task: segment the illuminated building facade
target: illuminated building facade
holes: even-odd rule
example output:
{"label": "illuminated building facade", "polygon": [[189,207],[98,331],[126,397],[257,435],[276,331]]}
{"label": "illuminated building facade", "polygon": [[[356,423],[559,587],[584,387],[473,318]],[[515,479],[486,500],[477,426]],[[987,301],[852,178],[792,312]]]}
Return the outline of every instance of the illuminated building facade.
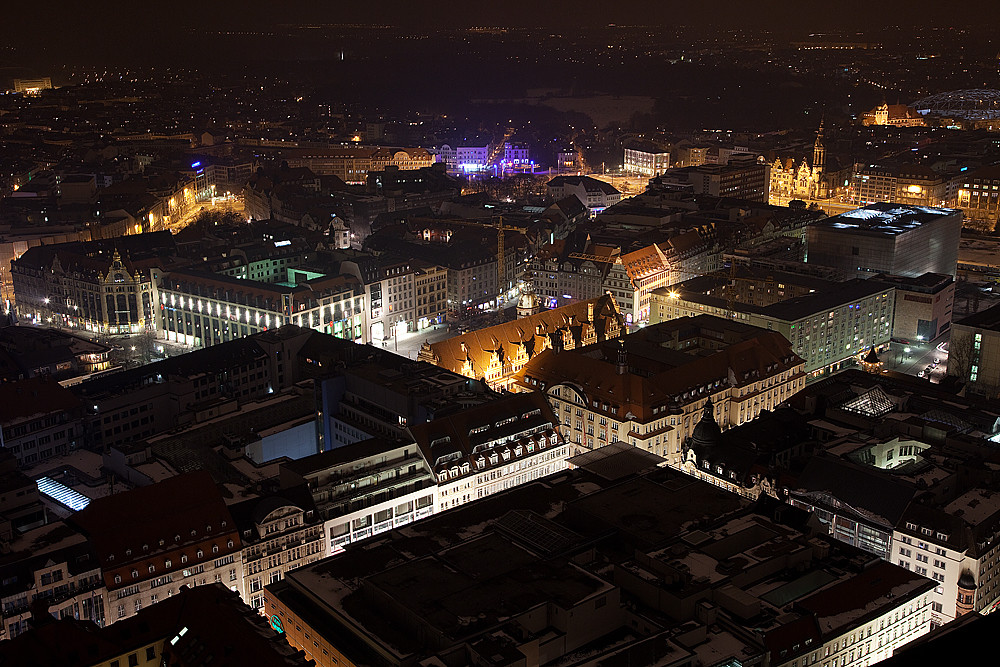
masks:
{"label": "illuminated building facade", "polygon": [[[816,288],[801,296],[776,299],[764,306],[734,300],[731,315],[723,278],[705,277],[693,279],[671,287],[656,290],[653,294],[653,313],[651,323],[706,314],[727,318],[734,317],[737,321],[781,333],[791,344],[796,354],[805,360],[804,372],[813,377],[853,364],[855,357],[873,346],[880,349],[888,345],[892,336],[896,294],[892,285],[874,280],[853,280],[843,283],[830,283],[824,288]],[[785,283],[776,283],[777,293],[785,290]],[[753,292],[766,290],[765,280],[760,280],[761,289]]]}
{"label": "illuminated building facade", "polygon": [[517,376],[517,387],[544,393],[549,400],[565,438],[578,451],[600,448],[618,439],[663,457],[670,466],[682,468],[682,446],[698,423],[708,399],[712,399],[717,423],[724,428],[750,421],[763,410],[771,410],[805,385],[805,363],[781,334],[703,314],[650,326],[622,338],[574,350],[547,350],[532,358]]}
{"label": "illuminated building facade", "polygon": [[807,227],[807,262],[838,269],[844,277],[868,278],[880,273],[914,277],[930,272],[956,276],[958,249],[962,223],[962,212],[952,209],[884,203],[877,203],[812,223]]}
{"label": "illuminated building facade", "polygon": [[814,149],[811,163],[804,158],[797,167],[793,159],[783,160],[777,157],[770,170],[770,194],[774,204],[782,203],[792,199],[808,199],[825,198],[829,196],[829,187],[825,172],[826,159],[823,126],[821,121],[814,144]]}
{"label": "illuminated building facade", "polygon": [[947,199],[948,179],[929,168],[919,165],[904,165],[896,167],[877,165],[859,165],[852,177],[848,195],[852,204],[862,206],[872,203],[882,202],[913,206],[945,206]]}
{"label": "illuminated building facade", "polygon": [[609,183],[587,176],[558,176],[547,182],[547,190],[556,201],[572,195],[577,196],[588,208],[592,215],[596,215],[605,209],[618,203],[621,199],[621,193]]}
{"label": "illuminated building facade", "polygon": [[1000,606],[1000,592],[995,581],[1000,564],[996,557],[1000,550],[997,532],[1000,527],[1000,495],[995,491],[975,488],[940,506],[931,506],[916,502],[911,503],[893,533],[894,552],[891,558],[893,563],[933,580],[937,585],[931,596],[932,622],[939,626],[971,612],[992,613]]}
{"label": "illuminated building facade", "polygon": [[236,522],[241,536],[242,586],[243,600],[254,609],[263,612],[263,586],[280,580],[286,572],[319,560],[325,555],[323,523],[318,518],[308,489],[303,486],[277,491],[230,506],[230,511]]}
{"label": "illuminated building facade", "polygon": [[909,106],[901,104],[890,105],[883,101],[879,106],[875,107],[862,115],[862,124],[866,126],[874,125],[898,127],[917,127],[927,125],[924,119],[916,110]]}
{"label": "illuminated building facade", "polygon": [[111,623],[133,616],[146,607],[177,594],[181,585],[200,585],[216,582],[242,593],[241,545],[238,530],[214,481],[208,472],[201,471],[169,478],[155,484],[96,499],[71,517],[71,524],[86,535],[92,546],[108,592],[107,622]]}
{"label": "illuminated building facade", "polygon": [[1000,393],[1000,306],[993,306],[982,311],[968,316],[953,323],[949,349],[947,373],[968,384],[967,392],[995,397]]}
{"label": "illuminated building facade", "polygon": [[176,270],[157,276],[160,317],[158,331],[167,340],[199,347],[206,347],[289,324],[324,332],[349,340],[367,340],[368,328],[364,305],[364,287],[355,277],[318,275],[299,284],[267,283],[190,270]]}
{"label": "illuminated building facade", "polygon": [[471,379],[484,379],[493,389],[502,390],[511,389],[517,374],[530,359],[544,350],[552,348],[569,350],[618,337],[624,322],[613,298],[606,295],[597,298],[541,312],[423,346],[417,358]]}
{"label": "illuminated building facade", "polygon": [[43,90],[52,89],[53,87],[50,76],[30,79],[24,78],[15,78],[13,81],[15,93],[22,93],[32,95],[37,95]]}
{"label": "illuminated building facade", "polygon": [[161,264],[163,255],[172,253],[173,245],[169,231],[83,243],[71,243],[31,248],[12,263],[11,273],[19,314],[27,321],[39,324],[50,323],[107,335],[132,334],[156,330],[156,321],[154,309],[157,301],[157,287],[150,271]]}
{"label": "illuminated building facade", "polygon": [[637,148],[625,147],[624,154],[623,172],[631,173],[654,177],[666,171],[670,166],[670,153],[653,147],[643,148]]}
{"label": "illuminated building facade", "polygon": [[984,231],[993,231],[1000,219],[1000,167],[992,166],[961,174],[957,179],[960,184],[956,206],[962,210],[968,225]]}

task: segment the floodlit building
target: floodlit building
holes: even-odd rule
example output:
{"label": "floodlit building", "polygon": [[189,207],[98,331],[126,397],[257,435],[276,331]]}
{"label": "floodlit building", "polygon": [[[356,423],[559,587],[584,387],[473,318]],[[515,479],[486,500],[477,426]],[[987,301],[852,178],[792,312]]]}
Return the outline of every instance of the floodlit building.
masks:
{"label": "floodlit building", "polygon": [[108,594],[107,620],[111,623],[136,615],[143,608],[176,595],[182,585],[203,585],[217,581],[242,594],[243,581],[239,532],[218,488],[208,472],[201,471],[169,478],[152,485],[97,499],[71,517],[71,524],[86,535],[96,555],[96,566],[100,568]]}
{"label": "floodlit building", "polygon": [[587,206],[592,215],[596,215],[605,209],[618,203],[621,199],[621,193],[610,184],[598,179],[588,176],[557,176],[547,183],[548,192],[556,201],[572,195],[574,195]]}
{"label": "floodlit building", "polygon": [[[654,290],[651,323],[706,314],[726,318],[781,333],[791,344],[796,354],[805,360],[805,372],[813,377],[853,364],[855,357],[873,347],[880,349],[887,347],[892,336],[896,297],[893,285],[875,280],[851,280],[844,283],[835,283],[807,277],[788,277],[789,283],[779,282],[786,279],[779,273],[776,281],[773,275],[757,280],[743,277],[739,295],[734,294],[730,312],[729,287],[727,278],[710,276],[695,278],[671,287]],[[801,295],[787,298],[783,296],[805,291]],[[793,280],[808,286],[794,286]],[[759,289],[750,289],[747,282]]]}
{"label": "floodlit building", "polygon": [[695,429],[709,399],[712,403],[716,421],[723,429],[750,421],[763,410],[771,410],[805,385],[804,362],[780,333],[706,315],[681,318],[650,326],[624,337],[572,350],[546,350],[532,358],[517,375],[517,388],[545,393],[560,424],[565,438],[578,451],[592,450],[620,440],[663,457],[670,466],[682,466],[682,445]]}
{"label": "floodlit building", "polygon": [[295,571],[265,590],[265,613],[285,628],[289,644],[302,650],[320,666],[376,664],[554,664],[570,661],[592,664],[767,664],[787,667],[836,661],[843,665],[873,663],[928,631],[931,581],[890,563],[869,563],[867,554],[793,528],[802,517],[796,509],[764,503],[750,511],[743,500],[710,484],[656,466],[658,457],[621,443],[574,458],[572,471],[401,528],[382,537],[377,545],[352,547],[331,559]]}
{"label": "floodlit building", "polygon": [[550,310],[542,310],[528,316],[450,338],[436,343],[423,345],[418,358],[469,378],[485,380],[492,388],[499,390],[508,389],[513,385],[516,375],[531,358],[547,349],[569,350],[618,337],[625,324],[613,298],[607,295]]}
{"label": "floodlit building", "polygon": [[655,177],[670,168],[670,153],[651,145],[628,147],[624,148],[624,156],[623,171],[650,177]]}
{"label": "floodlit building", "polygon": [[1000,167],[990,166],[979,169],[962,173],[955,179],[959,184],[958,195],[956,206],[962,210],[966,219],[973,226],[989,231],[994,230],[1000,215]]}
{"label": "floodlit building", "polygon": [[807,262],[839,269],[845,277],[869,278],[879,273],[915,277],[931,272],[956,276],[959,240],[962,223],[962,212],[952,209],[879,203],[814,222],[807,229]]}
{"label": "floodlit building", "polygon": [[872,203],[881,202],[914,206],[944,206],[947,201],[948,178],[926,166],[909,164],[897,166],[871,165],[860,166],[853,175],[849,189],[850,203],[860,206]]}
{"label": "floodlit building", "polygon": [[156,232],[98,241],[80,242],[32,247],[12,263],[11,270],[18,311],[24,321],[38,324],[53,323],[63,327],[83,329],[104,335],[133,334],[156,330],[157,288],[151,274],[175,251],[170,232]]}

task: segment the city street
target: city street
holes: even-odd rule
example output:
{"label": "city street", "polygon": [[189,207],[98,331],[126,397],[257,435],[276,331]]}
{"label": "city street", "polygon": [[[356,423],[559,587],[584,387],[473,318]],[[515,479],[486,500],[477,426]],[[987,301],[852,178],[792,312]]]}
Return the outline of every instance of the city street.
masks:
{"label": "city street", "polygon": [[[886,369],[917,376],[929,366],[933,367],[928,377],[932,383],[939,383],[947,373],[949,332],[947,332],[931,342],[914,340],[907,343],[891,343],[889,352],[881,355]],[[938,364],[934,365],[936,359]]]}
{"label": "city street", "polygon": [[[383,347],[409,359],[415,360],[423,343],[427,342],[434,343],[458,334],[449,330],[448,324],[440,324],[415,332],[402,333],[397,339],[390,338],[382,342]],[[378,346],[380,342],[374,342],[371,344]]]}

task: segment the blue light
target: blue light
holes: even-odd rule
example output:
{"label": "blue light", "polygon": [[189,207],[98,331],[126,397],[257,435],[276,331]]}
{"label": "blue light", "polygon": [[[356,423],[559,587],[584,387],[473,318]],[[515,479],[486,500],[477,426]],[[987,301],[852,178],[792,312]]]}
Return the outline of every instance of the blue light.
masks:
{"label": "blue light", "polygon": [[60,503],[73,510],[78,511],[85,508],[90,503],[90,499],[71,488],[64,485],[48,477],[42,477],[36,481],[40,493],[55,500]]}
{"label": "blue light", "polygon": [[968,167],[962,167],[960,170],[960,172],[964,172],[968,170]]}
{"label": "blue light", "polygon": [[192,162],[191,168],[196,168],[200,166],[202,162],[198,161],[193,163]]}

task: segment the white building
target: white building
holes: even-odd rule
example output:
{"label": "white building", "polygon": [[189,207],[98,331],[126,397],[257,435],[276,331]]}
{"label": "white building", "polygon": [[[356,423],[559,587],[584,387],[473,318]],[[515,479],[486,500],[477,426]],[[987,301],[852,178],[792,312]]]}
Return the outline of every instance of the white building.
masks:
{"label": "white building", "polygon": [[621,199],[621,193],[610,184],[595,178],[587,176],[557,176],[547,183],[548,192],[557,201],[571,195],[577,196],[588,208],[593,216],[605,209],[618,203]]}
{"label": "white building", "polygon": [[624,155],[623,172],[637,174],[654,177],[666,171],[670,166],[670,152],[655,149],[625,148]]}
{"label": "white building", "polygon": [[931,597],[934,624],[940,625],[972,611],[990,613],[1000,606],[1000,592],[997,579],[1000,550],[1000,493],[983,489],[972,489],[939,508],[914,502],[910,504],[893,534],[892,562],[939,583]]}

